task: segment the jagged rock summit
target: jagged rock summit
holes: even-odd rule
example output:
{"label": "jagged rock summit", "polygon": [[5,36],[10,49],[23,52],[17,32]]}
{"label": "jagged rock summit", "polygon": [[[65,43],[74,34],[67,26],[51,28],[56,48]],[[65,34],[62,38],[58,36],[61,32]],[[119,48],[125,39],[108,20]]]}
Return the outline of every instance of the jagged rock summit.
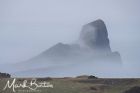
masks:
{"label": "jagged rock summit", "polygon": [[90,48],[96,50],[102,50],[108,52],[106,51],[110,52],[111,51],[109,43],[108,34],[106,26],[104,22],[100,19],[99,19],[95,21],[87,24],[83,26],[80,36],[81,43]]}

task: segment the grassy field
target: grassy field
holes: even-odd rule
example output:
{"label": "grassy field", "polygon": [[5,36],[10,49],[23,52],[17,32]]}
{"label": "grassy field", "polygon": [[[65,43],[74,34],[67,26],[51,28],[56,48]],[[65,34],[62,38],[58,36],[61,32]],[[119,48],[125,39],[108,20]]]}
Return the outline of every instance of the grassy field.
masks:
{"label": "grassy field", "polygon": [[[14,93],[122,93],[127,90],[131,88],[132,87],[136,86],[140,86],[140,79],[108,79],[99,78],[97,79],[79,78],[52,78],[50,79],[44,78],[40,79],[37,79],[37,83],[44,81],[51,82],[49,83],[53,85],[53,88],[39,88],[35,91],[27,91],[30,89],[26,88],[18,88],[14,89],[17,91]],[[8,79],[4,78],[6,79],[2,78],[4,79],[0,79],[0,93],[13,93],[12,89],[6,88],[8,89],[4,90],[3,89],[9,79],[10,83],[13,81],[13,78]],[[24,80],[32,81],[30,80],[33,80],[29,78],[19,79],[20,78],[16,79],[16,84],[22,84]]]}

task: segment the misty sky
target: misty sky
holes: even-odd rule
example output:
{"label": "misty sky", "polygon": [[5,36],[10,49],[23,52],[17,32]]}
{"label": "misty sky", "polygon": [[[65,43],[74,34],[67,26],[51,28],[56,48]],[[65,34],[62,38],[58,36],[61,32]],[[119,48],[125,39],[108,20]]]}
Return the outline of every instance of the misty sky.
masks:
{"label": "misty sky", "polygon": [[[119,51],[122,57],[124,65],[131,69],[140,70],[139,66],[140,54],[140,11],[139,13],[140,5],[140,0],[1,0],[0,3],[0,64],[7,63],[20,62],[28,59],[38,54],[47,49],[53,45],[59,42],[68,43],[76,42],[79,36],[79,33],[81,29],[82,25],[100,18],[104,20],[107,26],[111,47],[113,51]],[[139,74],[139,72],[135,72]]]}

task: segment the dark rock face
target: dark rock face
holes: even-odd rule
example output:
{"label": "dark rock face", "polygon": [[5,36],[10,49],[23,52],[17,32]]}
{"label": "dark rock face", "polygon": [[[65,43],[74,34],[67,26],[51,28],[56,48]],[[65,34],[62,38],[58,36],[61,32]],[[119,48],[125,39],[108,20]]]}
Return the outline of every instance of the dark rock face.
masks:
{"label": "dark rock face", "polygon": [[12,76],[10,74],[6,73],[1,73],[0,71],[0,78],[10,78]]}
{"label": "dark rock face", "polygon": [[98,79],[98,77],[91,75],[87,78],[90,79]]}
{"label": "dark rock face", "polygon": [[87,24],[83,26],[80,36],[80,40],[82,43],[83,44],[89,47],[94,50],[98,50],[109,51],[109,52],[111,51],[109,43],[108,35],[107,30],[105,24],[102,20],[98,19],[100,20],[97,20],[93,22]]}

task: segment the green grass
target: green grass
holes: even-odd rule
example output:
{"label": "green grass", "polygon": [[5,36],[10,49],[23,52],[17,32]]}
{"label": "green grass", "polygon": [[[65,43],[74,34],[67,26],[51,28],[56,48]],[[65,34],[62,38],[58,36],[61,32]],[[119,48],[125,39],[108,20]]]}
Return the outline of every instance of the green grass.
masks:
{"label": "green grass", "polygon": [[[79,78],[52,78],[54,79],[47,81],[50,82],[52,85],[53,83],[54,88],[41,88],[37,89],[41,91],[36,92],[31,91],[29,92],[25,91],[25,92],[22,91],[23,92],[15,92],[17,93],[122,93],[126,90],[134,86],[140,86],[140,79],[95,79]],[[12,90],[10,89],[6,89],[8,90],[2,91],[2,90],[5,85],[7,81],[8,80],[12,81],[14,79],[10,78],[12,79],[0,79],[0,93],[12,93]],[[18,78],[16,83],[21,83],[22,81],[23,80],[19,81],[19,80]],[[18,90],[20,89],[21,91],[21,89],[20,87]],[[22,90],[26,90],[24,89],[22,89]],[[38,82],[40,82],[39,80]]]}

